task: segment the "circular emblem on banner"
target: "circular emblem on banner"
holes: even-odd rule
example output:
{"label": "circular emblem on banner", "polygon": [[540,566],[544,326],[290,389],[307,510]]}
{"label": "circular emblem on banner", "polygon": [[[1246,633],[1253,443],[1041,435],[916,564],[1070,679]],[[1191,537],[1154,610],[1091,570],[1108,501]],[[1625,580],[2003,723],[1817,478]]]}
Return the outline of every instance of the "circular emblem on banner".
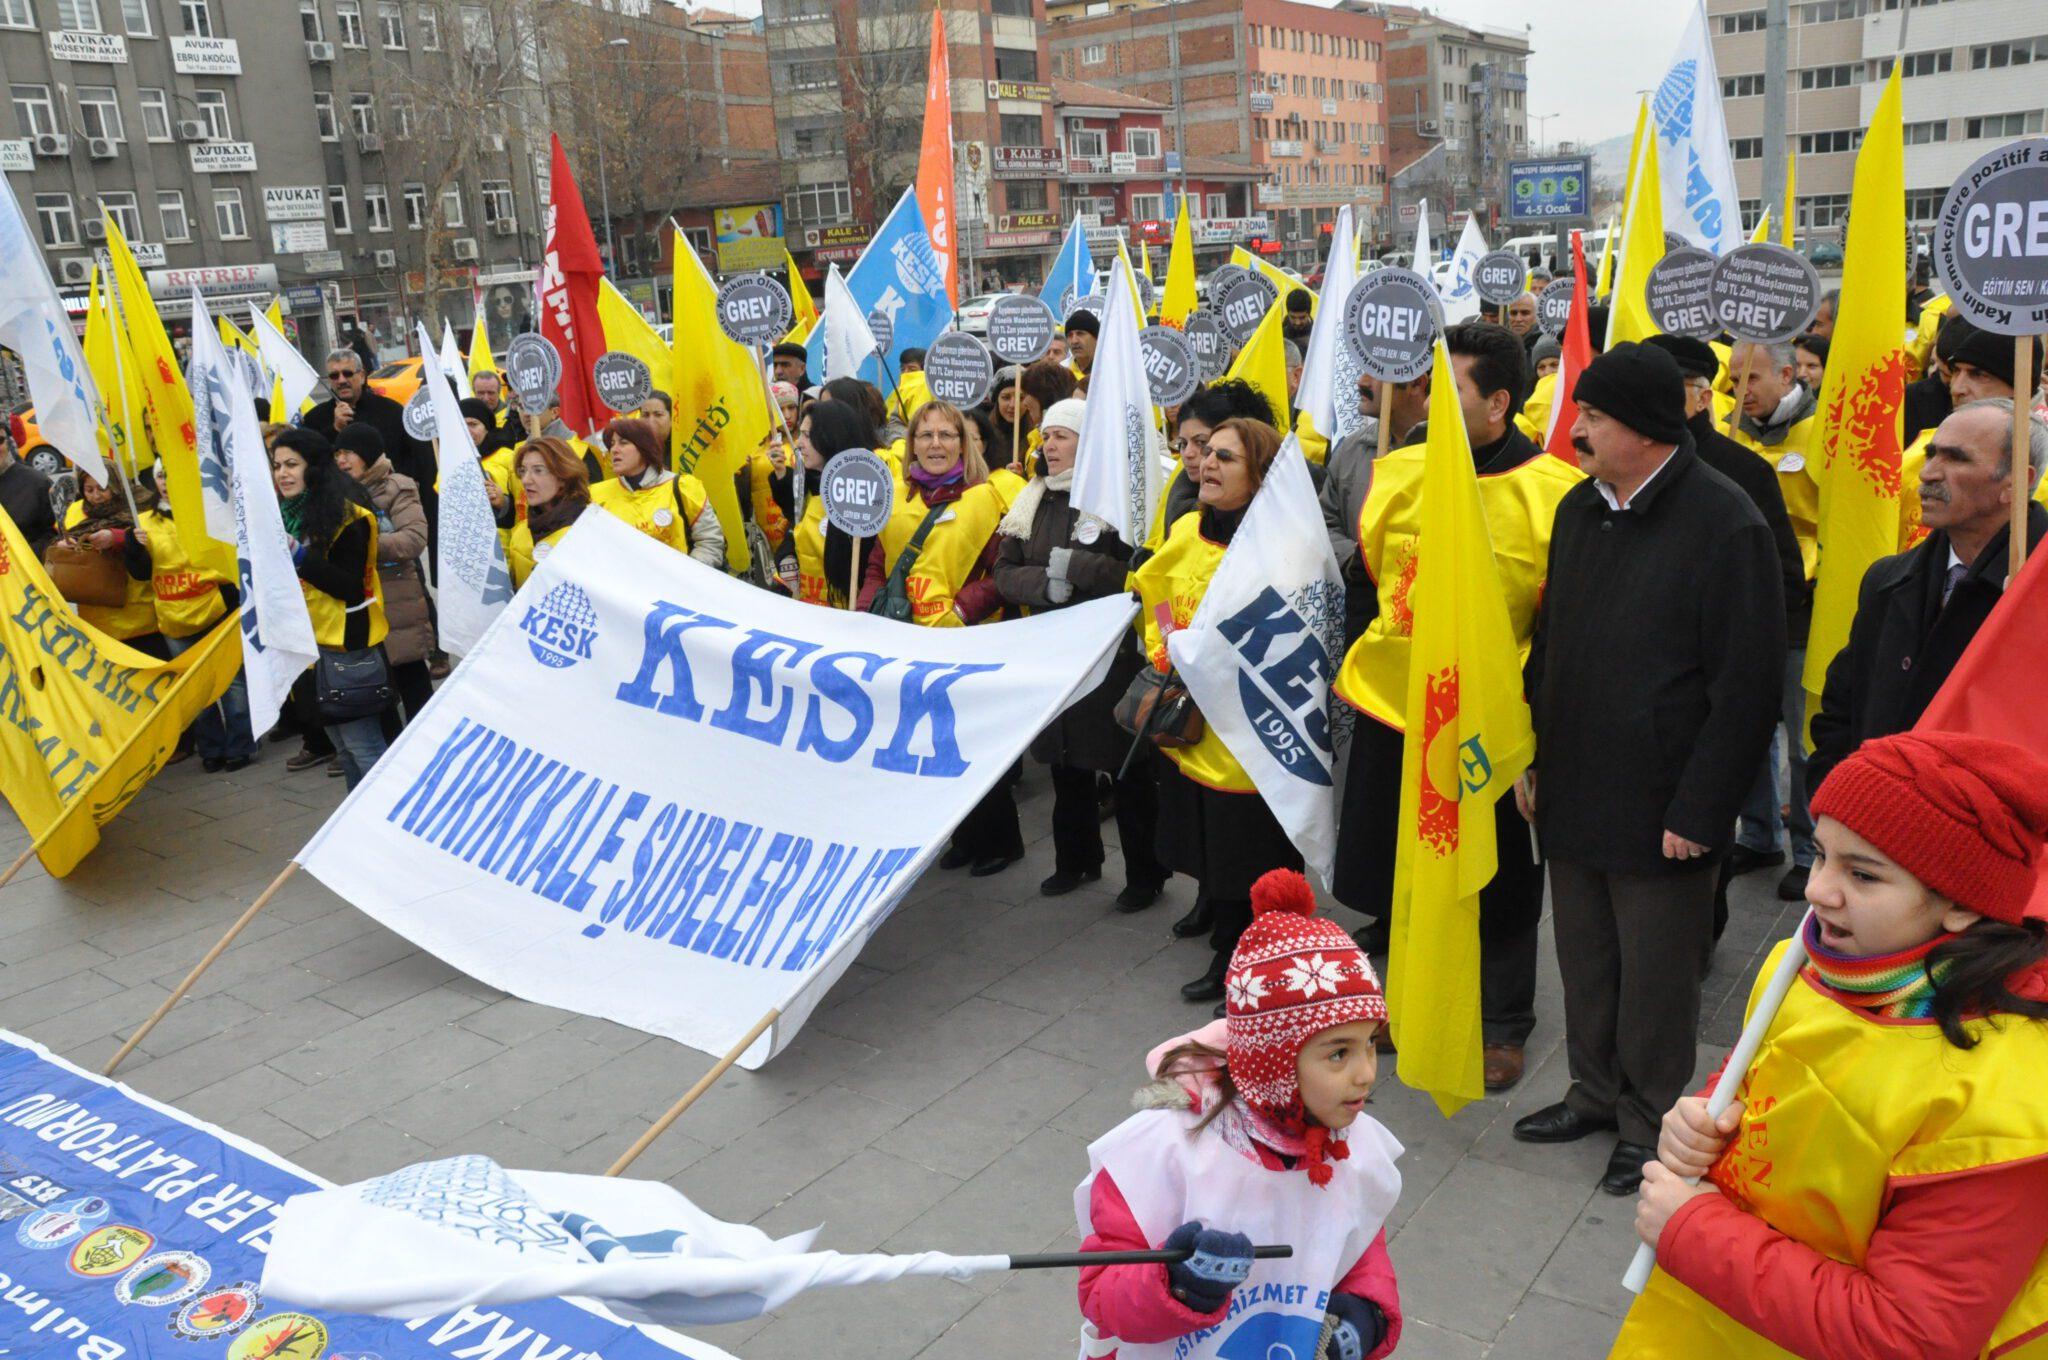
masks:
{"label": "circular emblem on banner", "polygon": [[[549,669],[564,669],[590,657],[597,634],[598,616],[587,594],[573,582],[563,581],[551,588],[521,616],[519,627],[535,660]],[[535,547],[536,562],[545,557],[540,548],[552,549],[553,545],[543,543]]]}
{"label": "circular emblem on banner", "polygon": [[1758,243],[1744,245],[1720,258],[1710,278],[1710,297],[1716,324],[1740,341],[1773,342],[1788,340],[1805,331],[1817,311],[1821,295],[1818,272],[1804,256],[1776,244]]}
{"label": "circular emblem on banner", "polygon": [[1995,334],[2014,336],[2048,331],[2048,224],[2048,139],[2034,138],[2004,145],[1979,158],[1950,187],[1937,218],[1934,261],[1957,311],[1973,324]]}
{"label": "circular emblem on banner", "polygon": [[175,1250],[152,1254],[137,1262],[114,1286],[115,1297],[121,1304],[151,1307],[164,1307],[182,1303],[197,1294],[205,1285],[210,1275],[210,1266],[193,1252]]}
{"label": "circular emblem on banner", "polygon": [[186,1303],[170,1320],[168,1327],[179,1339],[197,1341],[222,1340],[236,1336],[246,1328],[260,1308],[260,1296],[257,1285],[249,1280],[203,1291]]}
{"label": "circular emblem on banner", "polygon": [[894,337],[894,320],[892,314],[878,306],[867,314],[866,319],[869,329],[875,340],[877,348],[882,354],[887,355],[891,353]]}
{"label": "circular emblem on banner", "polygon": [[329,1333],[326,1324],[308,1314],[297,1312],[280,1312],[267,1315],[252,1325],[230,1345],[226,1353],[226,1360],[322,1360],[328,1349]]}
{"label": "circular emblem on banner", "polygon": [[1573,279],[1568,277],[1554,280],[1543,288],[1537,297],[1537,322],[1543,333],[1554,338],[1561,338],[1569,321],[1573,299]]}
{"label": "circular emblem on banner", "polygon": [[1378,381],[1396,383],[1411,381],[1431,369],[1434,342],[1441,327],[1436,291],[1425,277],[1410,269],[1389,266],[1357,282],[1345,302],[1344,333],[1365,374]]}
{"label": "circular emblem on banner", "polygon": [[416,440],[431,441],[437,433],[437,423],[434,416],[431,392],[426,383],[436,380],[439,375],[424,375],[422,385],[407,402],[402,413],[403,426],[407,434]]}
{"label": "circular emblem on banner", "polygon": [[1681,233],[1666,231],[1663,234],[1665,252],[1668,253],[1691,245],[1690,240]]}
{"label": "circular emblem on banner", "polygon": [[1177,406],[1191,395],[1201,380],[1199,365],[1190,341],[1180,330],[1162,325],[1153,325],[1141,330],[1139,337],[1143,365],[1153,404],[1163,407]]}
{"label": "circular emblem on banner", "polygon": [[111,1204],[99,1196],[82,1196],[33,1213],[26,1217],[17,1229],[17,1239],[21,1246],[33,1250],[52,1250],[66,1245],[99,1227],[110,1216]]}
{"label": "circular emblem on banner", "polygon": [[553,344],[540,334],[528,332],[515,336],[508,346],[504,358],[505,372],[517,398],[519,409],[526,414],[539,415],[547,409],[549,397],[558,386],[562,371],[562,361]]}
{"label": "circular emblem on banner", "polygon": [[1138,291],[1141,311],[1149,316],[1157,305],[1158,295],[1156,286],[1147,276],[1134,270],[1132,276]]}
{"label": "circular emblem on banner", "polygon": [[1484,255],[1473,268],[1473,283],[1482,301],[1494,306],[1504,306],[1514,301],[1526,288],[1527,266],[1520,256],[1511,251],[1501,250]]}
{"label": "circular emblem on banner", "polygon": [[1190,314],[1182,327],[1182,333],[1194,354],[1202,382],[1213,381],[1226,371],[1231,350],[1224,328],[1215,313],[1205,306]]}
{"label": "circular emblem on banner", "polygon": [[987,395],[993,380],[994,369],[988,349],[979,338],[962,331],[950,330],[940,334],[927,349],[924,364],[926,383],[933,398],[964,409],[978,405]]}
{"label": "circular emblem on banner", "polygon": [[1217,314],[1226,334],[1234,345],[1242,346],[1256,332],[1270,307],[1276,291],[1262,276],[1249,275],[1234,283],[1221,294],[1217,301]]}
{"label": "circular emblem on banner", "polygon": [[1042,299],[1030,294],[1005,294],[992,305],[987,322],[988,349],[1004,364],[1028,364],[1042,358],[1049,350],[1059,325],[1050,308]]}
{"label": "circular emblem on banner", "polygon": [[89,1231],[72,1251],[68,1264],[73,1273],[90,1278],[109,1276],[125,1272],[154,1246],[155,1236],[142,1229],[128,1225],[112,1224]]}
{"label": "circular emblem on banner", "polygon": [[1071,318],[1076,312],[1086,312],[1099,320],[1106,305],[1106,296],[1099,293],[1092,293],[1081,295],[1073,295],[1063,296],[1064,305],[1061,310],[1062,318]]}
{"label": "circular emblem on banner", "polygon": [[831,458],[823,470],[820,492],[827,521],[851,537],[870,538],[879,535],[894,509],[895,481],[887,464],[871,450],[847,449]]}
{"label": "circular emblem on banner", "polygon": [[790,330],[794,318],[793,303],[787,290],[780,282],[764,274],[752,273],[729,277],[718,290],[716,312],[720,329],[734,342],[754,348],[770,347]]}
{"label": "circular emblem on banner", "polygon": [[1240,265],[1226,264],[1216,268],[1208,277],[1206,290],[1208,298],[1212,303],[1219,299],[1228,289],[1243,279],[1252,276],[1252,271]]}
{"label": "circular emblem on banner", "polygon": [[599,357],[593,364],[593,381],[600,399],[614,412],[635,412],[647,399],[653,390],[652,372],[646,362],[634,355],[622,352],[610,352]]}
{"label": "circular emblem on banner", "polygon": [[1711,253],[1697,247],[1687,246],[1668,253],[1651,268],[1645,284],[1645,304],[1654,324],[1664,333],[1701,339],[1717,335],[1721,329],[1712,304],[1711,283],[1718,261]]}

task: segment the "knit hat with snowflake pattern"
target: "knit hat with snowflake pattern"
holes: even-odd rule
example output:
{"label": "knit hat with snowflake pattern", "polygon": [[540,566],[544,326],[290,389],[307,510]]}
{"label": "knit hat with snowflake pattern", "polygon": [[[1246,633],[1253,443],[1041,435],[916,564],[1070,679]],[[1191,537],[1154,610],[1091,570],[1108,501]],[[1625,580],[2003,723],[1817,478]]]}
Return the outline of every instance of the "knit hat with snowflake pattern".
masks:
{"label": "knit hat with snowflake pattern", "polygon": [[1313,1184],[1326,1185],[1333,1174],[1323,1155],[1342,1160],[1349,1153],[1344,1142],[1308,1120],[1297,1084],[1298,1057],[1303,1046],[1319,1031],[1360,1020],[1387,1021],[1387,1011],[1380,984],[1364,952],[1339,925],[1315,915],[1316,903],[1306,879],[1298,872],[1278,868],[1263,875],[1251,888],[1253,919],[1234,950],[1226,976],[1228,1069],[1240,1096],[1248,1106],[1288,1130],[1304,1134],[1303,1164]]}

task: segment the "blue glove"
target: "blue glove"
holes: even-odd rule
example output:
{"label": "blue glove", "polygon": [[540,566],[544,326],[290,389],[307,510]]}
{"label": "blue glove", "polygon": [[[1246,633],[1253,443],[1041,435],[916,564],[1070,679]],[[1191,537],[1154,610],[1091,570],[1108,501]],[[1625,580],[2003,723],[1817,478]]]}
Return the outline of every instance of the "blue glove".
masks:
{"label": "blue glove", "polygon": [[1332,1293],[1328,1311],[1338,1321],[1322,1352],[1322,1360],[1362,1360],[1381,1344],[1387,1331],[1387,1323],[1383,1312],[1377,1304],[1359,1296],[1341,1293]]}
{"label": "blue glove", "polygon": [[1242,1234],[1206,1229],[1200,1221],[1190,1221],[1173,1230],[1162,1245],[1169,1250],[1189,1250],[1193,1253],[1187,1260],[1167,1265],[1169,1286],[1175,1298],[1201,1313],[1214,1313],[1227,1303],[1233,1288],[1247,1279],[1254,1261],[1252,1241]]}

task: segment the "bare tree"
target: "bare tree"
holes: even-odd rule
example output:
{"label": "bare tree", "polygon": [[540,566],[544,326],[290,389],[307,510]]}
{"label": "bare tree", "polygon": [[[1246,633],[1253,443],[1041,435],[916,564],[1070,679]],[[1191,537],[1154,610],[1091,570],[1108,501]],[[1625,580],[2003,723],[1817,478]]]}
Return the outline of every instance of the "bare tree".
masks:
{"label": "bare tree", "polygon": [[877,220],[887,212],[901,192],[915,180],[922,133],[923,104],[929,57],[930,9],[916,0],[853,0],[838,9],[837,38],[840,82],[846,105],[848,165],[854,184],[867,192]]}

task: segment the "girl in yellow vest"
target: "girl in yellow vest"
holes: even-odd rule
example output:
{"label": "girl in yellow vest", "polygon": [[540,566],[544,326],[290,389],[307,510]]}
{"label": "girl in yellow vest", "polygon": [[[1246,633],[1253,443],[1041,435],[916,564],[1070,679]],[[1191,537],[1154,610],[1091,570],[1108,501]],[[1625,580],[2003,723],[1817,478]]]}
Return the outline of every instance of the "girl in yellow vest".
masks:
{"label": "girl in yellow vest", "polygon": [[1614,1357],[1975,1357],[2036,1360],[2048,1355],[2048,916],[2032,902],[2048,836],[2048,762],[1991,738],[1930,731],[1875,738],[1836,768],[1811,800],[1820,852],[1806,890],[1813,909],[1803,929],[1809,960],[1775,1017],[1730,1109],[1716,1122],[1698,1097],[1684,1099],[1664,1118],[1657,1160],[1646,1167],[1637,1213],[1638,1235],[1658,1250],[1657,1270],[1627,1316]]}
{"label": "girl in yellow vest", "polygon": [[[322,661],[360,681],[375,678],[364,671],[383,670],[386,708],[390,697],[389,673],[380,649],[387,631],[377,566],[377,529],[374,514],[359,501],[362,493],[335,463],[332,444],[316,432],[298,427],[280,434],[271,448],[271,465],[284,525],[294,544],[293,555]],[[321,710],[316,702],[315,716],[336,751],[348,789],[353,789],[386,749],[381,710],[366,712]]]}
{"label": "girl in yellow vest", "polygon": [[[1213,729],[1205,727],[1200,741],[1189,747],[1163,749],[1169,763],[1159,774],[1158,853],[1167,870],[1189,874],[1199,886],[1195,908],[1173,928],[1185,938],[1207,929],[1214,957],[1204,974],[1181,989],[1187,1001],[1220,1000],[1231,954],[1251,917],[1250,887],[1263,873],[1276,868],[1301,869],[1302,858],[1245,771]],[[1197,477],[1197,509],[1172,523],[1161,546],[1132,575],[1140,600],[1138,627],[1144,656],[1162,673],[1171,668],[1165,639],[1189,624],[1249,505],[1279,449],[1282,440],[1274,425],[1234,416],[1221,422],[1209,434]]]}
{"label": "girl in yellow vest", "polygon": [[697,477],[668,471],[665,448],[651,425],[642,419],[614,420],[603,433],[614,476],[592,488],[591,503],[611,513],[648,536],[721,572],[725,564],[725,537],[716,515],[707,511],[707,493]]}
{"label": "girl in yellow vest", "polygon": [[[237,585],[193,563],[178,538],[172,519],[158,507],[141,509],[126,555],[129,574],[148,577],[158,628],[168,654],[174,658],[202,641],[230,612],[238,598]],[[240,770],[252,762],[259,748],[251,732],[245,676],[239,670],[219,701],[202,712],[191,727],[192,743],[208,773]]]}
{"label": "girl in yellow vest", "polygon": [[[915,411],[908,430],[910,457],[905,466],[905,491],[867,558],[860,607],[925,626],[967,626],[997,619],[1004,601],[991,573],[998,546],[996,530],[1014,494],[1015,478],[994,482],[984,462],[971,450],[966,418],[952,405],[931,400]],[[1024,846],[1007,773],[959,826],[939,867],[952,869],[971,864],[974,877],[993,875],[1022,857]],[[905,561],[912,540],[922,536],[921,546]]]}
{"label": "girl in yellow vest", "polygon": [[527,441],[516,450],[515,465],[527,507],[526,517],[514,528],[508,550],[508,564],[515,587],[521,586],[592,502],[585,465],[566,442],[545,436]]}
{"label": "girl in yellow vest", "polygon": [[[831,458],[848,449],[871,447],[876,434],[863,411],[843,401],[814,401],[803,406],[795,421],[797,455],[802,465],[803,509],[778,558],[777,585],[800,602],[838,608],[846,606],[853,552],[852,539],[826,521],[821,491],[824,466]],[[786,515],[794,515],[793,477],[787,473],[776,482],[776,494]],[[896,495],[899,502],[906,493],[899,479]]]}
{"label": "girl in yellow vest", "polygon": [[[137,526],[127,498],[118,487],[105,485],[81,470],[77,475],[81,496],[68,507],[61,525],[63,535],[77,545],[107,555],[121,565],[126,584],[122,604],[115,606],[80,604],[75,606],[81,621],[98,632],[155,658],[168,659],[159,629],[149,576],[145,571],[139,580],[122,559]],[[153,508],[157,499],[144,483],[129,484],[137,509]]]}
{"label": "girl in yellow vest", "polygon": [[485,476],[486,489],[498,528],[501,545],[509,547],[511,530],[527,513],[522,490],[513,467],[512,449],[495,447],[492,438],[494,432],[493,415],[487,403],[473,397],[460,400],[459,406]]}

